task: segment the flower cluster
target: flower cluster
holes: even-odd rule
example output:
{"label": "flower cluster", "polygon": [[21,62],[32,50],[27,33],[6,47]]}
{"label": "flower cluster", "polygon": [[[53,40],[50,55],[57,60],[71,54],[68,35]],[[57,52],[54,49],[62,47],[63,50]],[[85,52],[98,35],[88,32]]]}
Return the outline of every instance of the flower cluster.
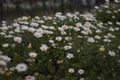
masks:
{"label": "flower cluster", "polygon": [[8,68],[7,65],[11,60],[11,58],[5,55],[4,56],[1,50],[0,52],[0,74],[4,74],[6,70],[7,72]]}
{"label": "flower cluster", "polygon": [[119,9],[120,5],[120,3],[119,5],[120,1],[118,0],[114,0],[115,3],[109,3],[109,0],[107,0],[107,3],[106,4],[99,6],[101,7],[95,6],[95,11],[96,11],[95,15],[97,19],[108,24],[112,25],[112,24],[116,25],[120,25],[120,20],[119,22],[120,18],[120,14],[119,16],[120,12],[120,7]]}
{"label": "flower cluster", "polygon": [[62,15],[62,13],[57,13],[54,18],[49,16],[39,17],[37,16],[33,18],[27,17],[22,17],[15,20],[12,24],[8,26],[4,24],[0,28],[0,80],[9,80],[7,79],[16,80],[92,80],[109,80],[107,79],[114,80],[118,80],[120,79],[119,75],[120,73],[119,69],[120,65],[120,40],[119,42],[120,36],[120,25],[115,26],[113,27],[110,21],[108,24],[107,24],[97,20],[92,14],[84,15],[82,15],[77,12],[73,14],[69,13],[65,14],[67,15]]}

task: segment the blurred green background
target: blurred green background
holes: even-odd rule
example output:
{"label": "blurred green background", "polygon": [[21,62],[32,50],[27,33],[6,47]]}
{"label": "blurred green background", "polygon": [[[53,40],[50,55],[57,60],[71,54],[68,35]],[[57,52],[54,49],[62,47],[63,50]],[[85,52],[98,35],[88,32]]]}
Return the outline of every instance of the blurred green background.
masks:
{"label": "blurred green background", "polygon": [[[51,15],[52,15],[56,13],[57,12],[62,12],[63,14],[67,12],[74,12],[76,11],[81,13],[92,12],[93,7],[96,5],[104,4],[105,0],[0,0],[0,22],[4,20],[8,21],[9,22],[14,19],[18,17],[25,16],[33,16],[31,17],[36,16]],[[110,0],[112,1],[114,0]]]}

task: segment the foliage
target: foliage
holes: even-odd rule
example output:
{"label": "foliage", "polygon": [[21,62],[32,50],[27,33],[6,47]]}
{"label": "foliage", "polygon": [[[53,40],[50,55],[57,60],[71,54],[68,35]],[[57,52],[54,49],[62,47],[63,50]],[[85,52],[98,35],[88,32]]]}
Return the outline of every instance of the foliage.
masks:
{"label": "foliage", "polygon": [[56,13],[55,17],[51,17],[43,16],[42,18],[37,16],[35,18],[25,17],[19,18],[14,21],[11,25],[7,26],[4,24],[0,29],[0,80],[92,80],[120,80],[119,73],[120,75],[120,39],[120,32],[120,25],[116,23],[116,26],[109,26],[109,24],[104,24],[103,22],[96,20],[94,16],[92,15],[81,15],[78,13],[73,14],[69,13],[65,15],[65,16],[60,13]]}
{"label": "foliage", "polygon": [[116,24],[120,21],[120,14],[119,16],[120,12],[120,4],[115,4],[112,3],[108,4],[102,5],[99,7],[96,6],[95,8],[96,8],[95,12],[96,10],[95,16],[97,17],[95,18],[105,23],[113,22],[111,23]]}

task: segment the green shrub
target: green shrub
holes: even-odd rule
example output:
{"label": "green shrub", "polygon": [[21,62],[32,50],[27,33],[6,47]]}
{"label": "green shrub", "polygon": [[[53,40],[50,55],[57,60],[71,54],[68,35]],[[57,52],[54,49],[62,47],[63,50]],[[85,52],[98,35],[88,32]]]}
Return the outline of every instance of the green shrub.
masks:
{"label": "green shrub", "polygon": [[120,42],[120,32],[119,27],[113,27],[105,26],[104,23],[98,21],[92,16],[79,15],[78,13],[74,14],[70,14],[70,13],[65,16],[61,15],[61,13],[57,13],[55,17],[48,17],[44,16],[43,18],[38,17],[32,18],[28,17],[24,17],[16,19],[11,25],[7,26],[4,25],[0,30],[0,80],[92,80],[120,80]]}
{"label": "green shrub", "polygon": [[[105,23],[109,23],[109,22],[112,22],[113,24],[118,24],[119,21],[120,21],[120,4],[113,4],[113,3],[102,5],[100,7],[96,7],[96,10],[95,10],[96,12],[95,12],[96,19],[99,20]],[[120,24],[120,23],[119,24]]]}

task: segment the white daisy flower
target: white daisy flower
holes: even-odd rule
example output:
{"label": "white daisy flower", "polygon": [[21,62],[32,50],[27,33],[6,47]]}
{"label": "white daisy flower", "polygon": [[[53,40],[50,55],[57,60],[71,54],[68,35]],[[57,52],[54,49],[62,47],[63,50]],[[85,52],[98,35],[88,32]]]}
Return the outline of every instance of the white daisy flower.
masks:
{"label": "white daisy flower", "polygon": [[80,80],[85,80],[85,78],[80,78]]}
{"label": "white daisy flower", "polygon": [[52,40],[48,40],[50,41],[48,42],[53,44],[55,42]]}
{"label": "white daisy flower", "polygon": [[[105,0],[105,2],[110,2],[110,0]],[[107,6],[107,5],[106,4],[106,6]]]}
{"label": "white daisy flower", "polygon": [[57,17],[61,16],[63,14],[60,12],[58,12],[54,15]]}
{"label": "white daisy flower", "polygon": [[6,38],[10,38],[14,36],[11,35],[10,35],[3,36]]}
{"label": "white daisy flower", "polygon": [[120,0],[114,0],[115,3],[119,3],[120,1]]}
{"label": "white daisy flower", "polygon": [[69,26],[69,29],[73,29],[73,26]]}
{"label": "white daisy flower", "polygon": [[115,30],[119,31],[120,29],[119,27],[115,27]]}
{"label": "white daisy flower", "polygon": [[103,32],[99,29],[95,31],[97,32],[95,33],[99,33]]}
{"label": "white daisy flower", "polygon": [[41,51],[47,51],[48,50],[48,46],[46,44],[42,44],[40,48]]}
{"label": "white daisy flower", "polygon": [[39,33],[43,34],[44,32],[45,31],[41,28],[36,29],[36,32]]}
{"label": "white daisy flower", "polygon": [[73,14],[69,13],[67,13],[66,16],[72,18],[73,16]]}
{"label": "white daisy flower", "polygon": [[15,67],[13,67],[9,68],[10,71],[14,71],[15,69]]}
{"label": "white daisy flower", "polygon": [[115,16],[112,16],[113,19],[115,19]]}
{"label": "white daisy flower", "polygon": [[93,8],[98,9],[101,7],[96,6]]}
{"label": "white daisy flower", "polygon": [[18,72],[23,72],[27,71],[28,67],[26,64],[22,63],[18,64],[17,64],[15,68]]}
{"label": "white daisy flower", "polygon": [[43,24],[45,22],[43,20],[39,20],[36,22]]}
{"label": "white daisy flower", "polygon": [[21,37],[14,37],[14,41],[20,43],[21,43],[22,39]]}
{"label": "white daisy flower", "polygon": [[87,39],[88,42],[93,43],[95,42],[94,38],[90,37]]}
{"label": "white daisy flower", "polygon": [[22,20],[28,20],[28,17],[24,16],[23,15]]}
{"label": "white daisy flower", "polygon": [[1,35],[3,36],[7,34],[3,32],[0,32],[0,36]]}
{"label": "white daisy flower", "polygon": [[59,32],[63,35],[64,35],[68,34],[64,31],[61,31]]}
{"label": "white daisy flower", "polygon": [[32,48],[32,44],[30,42],[29,45],[28,44],[27,48]]}
{"label": "white daisy flower", "polygon": [[70,59],[75,57],[74,56],[74,55],[70,53],[69,52],[66,56],[66,58]]}
{"label": "white daisy flower", "polygon": [[105,50],[104,46],[102,46],[98,49],[101,51],[105,51]]}
{"label": "white daisy flower", "polygon": [[13,26],[18,27],[20,25],[17,23],[13,23]]}
{"label": "white daisy flower", "polygon": [[80,32],[85,35],[89,35],[87,34],[89,33],[83,30]]}
{"label": "white daisy flower", "polygon": [[109,21],[108,20],[108,24],[112,25],[113,23]]}
{"label": "white daisy flower", "polygon": [[73,29],[76,31],[80,31],[80,28],[76,27]]}
{"label": "white daisy flower", "polygon": [[81,27],[83,25],[80,23],[76,23],[76,27]]}
{"label": "white daisy flower", "polygon": [[78,54],[80,51],[81,50],[77,50]]}
{"label": "white daisy flower", "polygon": [[52,20],[53,18],[49,16],[48,18],[47,16],[47,20]]}
{"label": "white daisy flower", "polygon": [[68,50],[72,48],[72,46],[64,46],[64,50]]}
{"label": "white daisy flower", "polygon": [[54,43],[51,45],[55,48],[56,48],[56,44]]}
{"label": "white daisy flower", "polygon": [[14,31],[18,33],[22,31],[18,28],[17,27]]}
{"label": "white daisy flower", "polygon": [[10,46],[9,45],[8,43],[7,43],[5,43],[1,46],[5,48]]}
{"label": "white daisy flower", "polygon": [[34,28],[30,28],[27,30],[33,33],[35,30]]}
{"label": "white daisy flower", "polygon": [[30,57],[35,58],[37,55],[38,54],[34,52],[30,52],[29,55]]}
{"label": "white daisy flower", "polygon": [[114,13],[118,13],[118,11],[116,10],[114,10]]}
{"label": "white daisy flower", "polygon": [[104,42],[111,42],[111,40],[109,39],[104,39]]}
{"label": "white daisy flower", "polygon": [[39,38],[43,36],[41,33],[37,32],[35,32],[34,35],[36,38]]}
{"label": "white daisy flower", "polygon": [[76,71],[72,68],[71,68],[69,69],[68,70],[69,73],[74,73]]}
{"label": "white daisy flower", "polygon": [[111,56],[116,56],[116,53],[110,50],[109,50],[108,54]]}
{"label": "white daisy flower", "polygon": [[95,39],[101,39],[101,37],[97,35],[96,34]]}
{"label": "white daisy flower", "polygon": [[59,36],[59,37],[54,38],[58,41],[61,41],[62,39],[63,38]]}
{"label": "white daisy flower", "polygon": [[107,10],[106,13],[110,14],[113,13],[109,10]]}
{"label": "white daisy flower", "polygon": [[72,37],[65,37],[66,42],[67,41],[72,40]]}
{"label": "white daisy flower", "polygon": [[41,18],[39,16],[35,16],[35,19],[38,20]]}
{"label": "white daisy flower", "polygon": [[4,60],[4,61],[8,62],[12,59],[10,58],[9,57],[4,55],[0,55],[0,59]]}
{"label": "white daisy flower", "polygon": [[46,29],[50,28],[49,27],[45,25],[41,25],[42,28]]}
{"label": "white daisy flower", "polygon": [[7,65],[6,61],[2,60],[0,60],[0,66],[6,66]]}
{"label": "white daisy flower", "polygon": [[64,31],[64,30],[62,27],[58,27],[59,32],[60,31]]}
{"label": "white daisy flower", "polygon": [[38,27],[39,24],[37,23],[32,22],[31,21],[30,26],[34,27]]}
{"label": "white daisy flower", "polygon": [[120,46],[118,46],[118,49],[120,49]]}
{"label": "white daisy flower", "polygon": [[112,27],[111,28],[110,26],[109,31],[113,31],[112,32],[116,30]]}
{"label": "white daisy flower", "polygon": [[20,29],[24,30],[28,30],[28,26],[24,26],[26,25],[20,27],[22,28]]}
{"label": "white daisy flower", "polygon": [[83,73],[84,75],[84,70],[83,69],[79,69],[78,72],[78,73],[82,75]]}
{"label": "white daisy flower", "polygon": [[[116,22],[117,25],[120,25],[120,22]],[[119,10],[120,10],[120,9],[119,8]]]}
{"label": "white daisy flower", "polygon": [[35,76],[34,76],[29,75],[25,77],[25,80],[36,80]]}
{"label": "white daisy flower", "polygon": [[67,25],[63,25],[62,27],[64,30],[68,29],[68,26]]}
{"label": "white daisy flower", "polygon": [[51,30],[55,30],[55,27],[54,26],[50,26],[49,29]]}
{"label": "white daisy flower", "polygon": [[14,32],[13,31],[9,31],[9,34],[14,34]]}

